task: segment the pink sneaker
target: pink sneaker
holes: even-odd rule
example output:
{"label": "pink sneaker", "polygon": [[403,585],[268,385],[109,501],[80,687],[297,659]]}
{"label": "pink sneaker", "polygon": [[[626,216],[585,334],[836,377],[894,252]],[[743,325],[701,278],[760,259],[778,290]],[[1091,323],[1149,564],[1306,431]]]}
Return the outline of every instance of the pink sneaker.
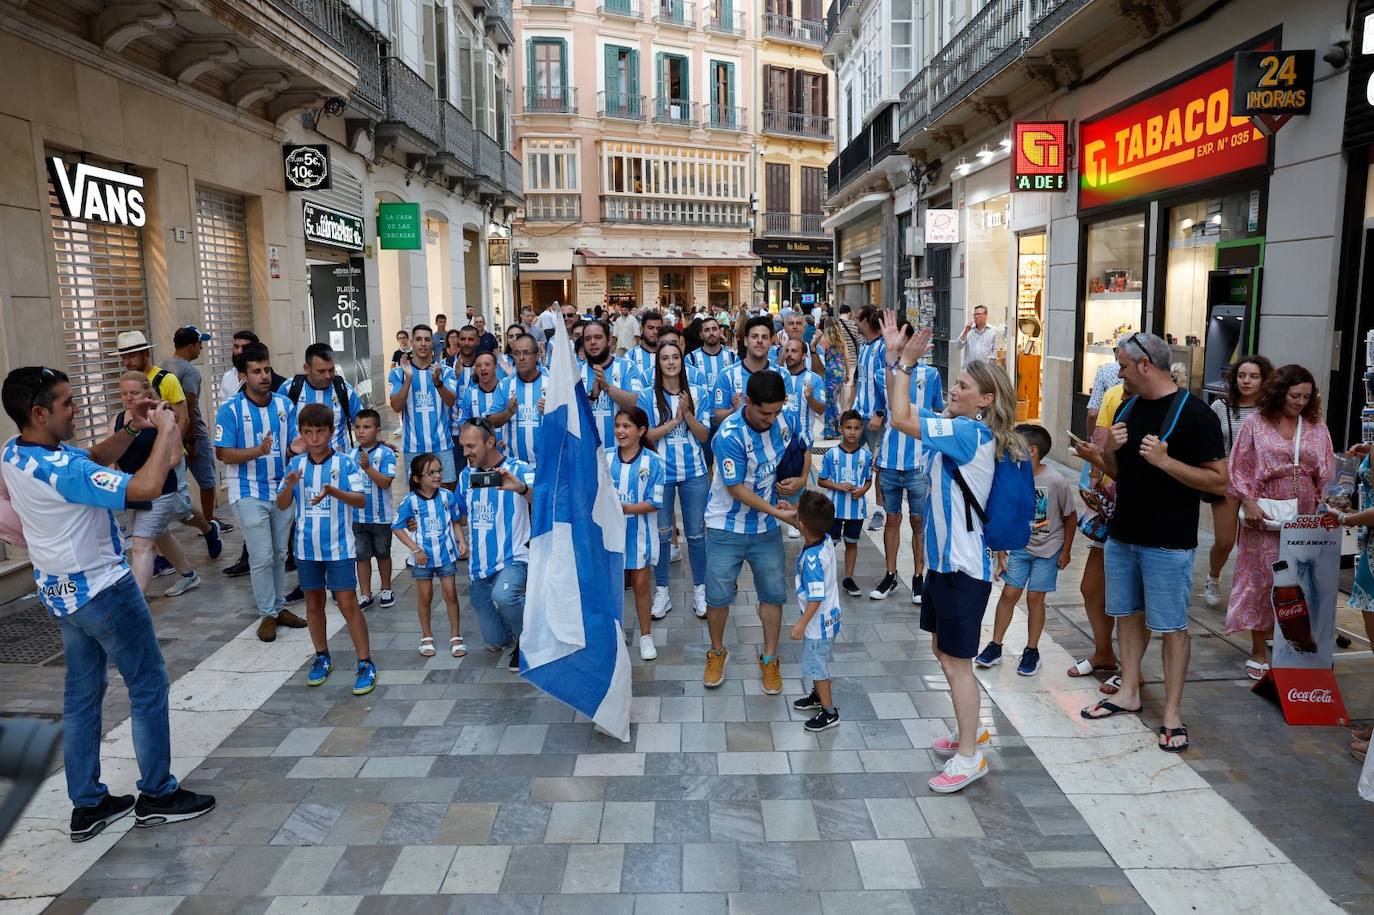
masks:
{"label": "pink sneaker", "polygon": [[[957,731],[952,731],[948,737],[935,739],[932,744],[932,749],[938,753],[948,755],[956,753],[959,748]],[[985,728],[978,733],[977,746],[982,747],[990,743],[990,732]]]}
{"label": "pink sneaker", "polygon": [[980,752],[972,759],[958,755],[952,756],[946,764],[943,771],[928,782],[929,788],[938,793],[947,794],[959,791],[968,785],[987,774],[988,768],[984,755]]}

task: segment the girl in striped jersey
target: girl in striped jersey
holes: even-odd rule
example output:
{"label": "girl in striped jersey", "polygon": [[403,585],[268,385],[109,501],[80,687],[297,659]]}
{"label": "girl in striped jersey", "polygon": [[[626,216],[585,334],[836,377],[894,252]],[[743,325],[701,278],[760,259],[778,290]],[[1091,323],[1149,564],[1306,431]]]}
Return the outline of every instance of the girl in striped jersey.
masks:
{"label": "girl in striped jersey", "polygon": [[675,525],[675,501],[680,500],[694,587],[694,612],[698,617],[705,618],[705,506],[710,489],[702,444],[709,439],[710,414],[709,393],[703,384],[693,384],[687,380],[682,350],[677,343],[662,343],[659,348],[651,388],[640,395],[639,406],[648,419],[650,441],[662,456],[665,467],[663,503],[664,512],[658,518],[659,553],[657,563],[653,617],[660,620],[672,609],[668,586],[671,560],[670,541]]}
{"label": "girl in striped jersey", "polygon": [[[434,578],[438,578],[447,608],[451,631],[450,654],[460,658],[467,653],[459,630],[459,608],[455,579],[458,560],[467,556],[468,548],[457,497],[442,486],[442,463],[436,454],[420,454],[412,460],[409,472],[410,494],[401,502],[392,525],[397,537],[414,555],[415,564],[411,571],[417,586],[417,608],[422,635],[418,651],[423,657],[432,657],[436,654],[431,626],[431,608]],[[407,528],[412,519],[416,524],[414,540]]]}
{"label": "girl in striped jersey", "polygon": [[646,446],[649,427],[645,412],[636,406],[619,410],[615,418],[614,431],[617,449],[607,455],[609,471],[618,493],[626,519],[625,568],[629,572],[641,635],[639,642],[641,660],[653,660],[657,655],[651,630],[650,596],[651,592],[651,573],[659,556],[660,546],[656,522],[657,511],[663,506],[664,476],[664,460]]}

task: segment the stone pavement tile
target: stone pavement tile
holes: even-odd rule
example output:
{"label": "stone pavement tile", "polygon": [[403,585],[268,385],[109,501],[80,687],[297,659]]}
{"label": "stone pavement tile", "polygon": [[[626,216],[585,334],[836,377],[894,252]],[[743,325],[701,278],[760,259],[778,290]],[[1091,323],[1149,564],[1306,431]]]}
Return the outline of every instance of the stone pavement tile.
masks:
{"label": "stone pavement tile", "polygon": [[867,749],[910,749],[912,745],[909,735],[902,721],[884,720],[858,722],[858,729],[864,740]]}
{"label": "stone pavement tile", "polygon": [[495,844],[516,845],[529,845],[543,842],[552,808],[552,804],[514,802],[501,804],[491,830],[490,841]]}
{"label": "stone pavement tile", "polygon": [[857,720],[850,720],[842,715],[842,720],[838,726],[816,735],[818,745],[821,750],[860,750],[866,748],[866,743],[864,739]]}
{"label": "stone pavement tile", "polygon": [[893,889],[919,889],[922,884],[906,842],[898,840],[864,840],[851,842],[864,889],[880,890]]}
{"label": "stone pavement tile", "polygon": [[820,839],[814,808],[810,800],[764,800],[761,804],[766,841],[813,841]]}
{"label": "stone pavement tile", "polygon": [[937,838],[980,838],[984,836],[984,832],[967,799],[954,795],[939,797],[917,797],[916,802],[933,836]]}
{"label": "stone pavement tile", "polygon": [[576,754],[585,752],[589,749],[592,731],[582,724],[548,724],[543,747],[544,753]]}
{"label": "stone pavement tile", "polygon": [[878,719],[915,719],[923,716],[917,713],[912,698],[905,693],[868,693],[867,697]]}
{"label": "stone pavement tile", "polygon": [[[261,915],[266,911],[273,901],[271,897],[229,896],[210,897],[206,896],[193,896],[185,899],[176,911],[178,915]],[[50,907],[47,911],[48,915],[60,915]]]}
{"label": "stone pavement tile", "polygon": [[879,891],[829,892],[821,891],[819,895],[822,908],[822,915],[853,915],[858,912],[867,915],[915,915],[915,910],[909,893],[902,891]]}
{"label": "stone pavement tile", "polygon": [[682,753],[681,739],[682,735],[680,723],[654,723],[644,722],[635,726],[635,751],[641,753]]}
{"label": "stone pavement tile", "polygon": [[969,853],[968,842],[960,839],[937,839],[908,839],[907,845],[921,877],[922,885],[928,888],[956,888],[979,887],[983,886]]}
{"label": "stone pavement tile", "polygon": [[857,799],[840,799],[838,800],[817,800],[812,802],[815,813],[820,838],[824,840],[850,840],[875,838],[876,834],[865,803]]}
{"label": "stone pavement tile", "polygon": [[585,777],[537,777],[532,780],[530,799],[537,802],[591,800],[601,800],[604,796],[606,777]]}
{"label": "stone pavement tile", "polygon": [[449,805],[435,840],[442,845],[483,845],[488,844],[493,824],[500,808],[500,804],[490,803],[457,803]]}
{"label": "stone pavement tile", "polygon": [[412,802],[425,802],[446,803],[451,801],[458,788],[459,778],[445,778],[432,776],[422,778],[390,778],[385,781],[378,794],[378,801],[385,804]]}
{"label": "stone pavement tile", "polygon": [[703,697],[685,696],[668,696],[660,699],[660,708],[658,720],[662,722],[703,722]]}
{"label": "stone pavement tile", "polygon": [[778,751],[814,751],[819,749],[817,735],[811,733],[792,721],[775,721],[769,723],[771,740],[773,748]]}
{"label": "stone pavement tile", "polygon": [[910,799],[867,799],[865,803],[877,838],[930,838],[931,832],[915,801]]}
{"label": "stone pavement tile", "polygon": [[465,893],[480,894],[494,894],[500,892],[507,864],[511,854],[511,846],[505,845],[459,847],[439,892],[447,894]]}
{"label": "stone pavement tile", "polygon": [[709,801],[710,832],[712,841],[719,842],[739,841],[748,842],[760,842],[764,840],[764,825],[761,801],[729,801]]}
{"label": "stone pavement tile", "polygon": [[682,724],[681,733],[681,747],[684,752],[724,752],[727,748],[725,725],[719,722],[687,722]]}
{"label": "stone pavement tile", "polygon": [[686,892],[735,892],[740,889],[741,871],[740,859],[736,846],[732,843],[705,844],[691,843],[682,846],[682,889]]}
{"label": "stone pavement tile", "polygon": [[332,778],[315,781],[307,780],[295,780],[284,784],[300,784],[309,787],[309,792],[301,799],[304,804],[317,805],[340,808],[352,804],[377,802],[383,786],[382,781],[370,780],[359,780],[355,778]]}
{"label": "stone pavement tile", "polygon": [[[655,841],[655,823],[656,805],[652,802],[606,802],[604,806],[600,827],[598,841],[607,844],[622,844],[651,843]],[[675,809],[672,816],[679,815]]]}
{"label": "stone pavement tile", "polygon": [[275,846],[265,846],[249,847],[245,846],[238,849],[235,853],[221,868],[202,891],[209,895],[251,895],[261,893],[274,876],[277,870],[288,856],[289,849]]}
{"label": "stone pavement tile", "polygon": [[773,751],[771,726],[766,722],[730,722],[725,725],[726,747],[729,752],[768,752]]}
{"label": "stone pavement tile", "polygon": [[[452,897],[450,915],[539,915],[541,909],[543,897],[539,894],[509,895],[492,896],[479,894],[472,895],[459,895]],[[502,677],[509,676],[502,671]]]}
{"label": "stone pavement tile", "polygon": [[200,894],[222,866],[232,857],[236,850],[233,845],[209,845],[205,846],[186,846],[176,849],[174,854],[154,880],[149,883],[147,892],[156,895],[194,896]]}
{"label": "stone pavement tile", "polygon": [[799,873],[798,887],[805,890],[833,891],[862,889],[862,883],[850,842],[841,841],[801,842],[793,844]]}
{"label": "stone pavement tile", "polygon": [[995,887],[1034,885],[1041,883],[1039,874],[1017,842],[1014,834],[998,830],[985,839],[969,841],[967,853],[984,886]]}
{"label": "stone pavement tile", "polygon": [[817,893],[786,892],[770,893],[743,892],[729,894],[729,915],[821,915],[821,905]]}
{"label": "stone pavement tile", "polygon": [[748,720],[745,710],[744,696],[722,695],[708,695],[703,698],[703,720],[707,722],[743,722]]}
{"label": "stone pavement tile", "polygon": [[[744,700],[745,713],[749,722],[765,722],[790,720],[790,703],[780,696],[758,695],[745,695]],[[800,688],[785,690],[787,695],[800,695]]]}
{"label": "stone pavement tile", "polygon": [[788,774],[790,770],[788,754],[779,752],[728,752],[717,754],[717,765],[719,774],[726,775]]}
{"label": "stone pavement tile", "polygon": [[513,724],[506,727],[497,747],[496,753],[513,755],[524,754],[538,754],[542,749],[548,728],[548,724]]}
{"label": "stone pavement tile", "polygon": [[138,897],[98,899],[86,911],[98,915],[171,915],[183,901],[182,896],[154,896],[147,895]]}
{"label": "stone pavement tile", "polygon": [[403,725],[409,727],[441,726],[445,723],[457,700],[437,698],[421,698],[417,696],[410,696],[410,709],[403,721]]}
{"label": "stone pavement tile", "polygon": [[659,804],[655,804],[654,833],[652,841],[659,843],[678,844],[689,842],[704,842],[712,840],[711,829],[710,802],[703,800],[684,800],[664,803],[662,813],[658,813]]}
{"label": "stone pavement tile", "polygon": [[786,754],[789,759],[792,771],[798,773],[859,773],[865,771],[858,752],[850,750],[817,750],[813,751],[793,751]]}
{"label": "stone pavement tile", "polygon": [[494,754],[500,744],[501,736],[505,729],[504,725],[466,724],[461,730],[451,752],[455,754],[467,755],[480,754]]}
{"label": "stone pavement tile", "polygon": [[874,773],[894,772],[899,773],[928,773],[932,774],[936,771],[931,762],[928,752],[924,750],[879,749],[873,750],[864,749],[857,752],[865,772]]}
{"label": "stone pavement tile", "polygon": [[541,915],[634,915],[635,907],[635,897],[628,895],[549,895],[544,897]]}
{"label": "stone pavement tile", "polygon": [[272,756],[310,756],[314,754],[336,729],[329,727],[293,728],[287,735],[272,751]]}
{"label": "stone pavement tile", "polygon": [[333,727],[329,735],[313,755],[322,756],[352,756],[361,755],[375,733],[373,729],[352,727]]}
{"label": "stone pavement tile", "polygon": [[390,805],[392,815],[376,844],[401,846],[429,844],[435,842],[439,830],[450,805],[443,803],[422,802],[418,803],[399,803]]}
{"label": "stone pavement tile", "polygon": [[346,805],[342,814],[324,841],[328,845],[376,845],[388,824],[392,815],[391,807],[382,803],[372,802],[368,803]]}
{"label": "stone pavement tile", "polygon": [[642,776],[644,772],[644,753],[625,753],[606,753],[578,754],[573,774],[577,776]]}
{"label": "stone pavement tile", "polygon": [[660,752],[645,754],[645,776],[666,775],[719,775],[717,753],[694,753]]}
{"label": "stone pavement tile", "polygon": [[328,895],[374,895],[380,893],[400,853],[400,848],[392,846],[354,846],[347,849],[330,874],[323,891]]}
{"label": "stone pavement tile", "polygon": [[561,887],[561,893],[615,893],[619,891],[624,857],[624,846],[616,844],[570,846],[567,853],[567,863]]}
{"label": "stone pavement tile", "polygon": [[635,897],[634,915],[727,915],[728,896],[721,894],[685,894],[664,893],[640,895]]}
{"label": "stone pavement tile", "polygon": [[568,857],[568,845],[525,845],[512,848],[501,886],[501,894],[522,893],[543,893],[558,892],[562,885]]}
{"label": "stone pavement tile", "polygon": [[[1026,900],[1020,899],[1014,906],[1009,898],[1010,892],[1023,893],[1022,887],[1009,891],[998,889],[966,888],[928,888],[909,892],[909,896],[917,913],[934,915],[938,913],[958,912],[962,915],[1008,915],[1013,912],[1026,915],[1061,915],[1070,911],[1067,907],[1069,900],[1045,900],[1029,906],[1025,905]],[[1086,910],[1072,909],[1075,913],[1081,911],[1086,915],[1090,912],[1099,914],[1104,910],[1099,907]]]}
{"label": "stone pavement tile", "polygon": [[265,896],[306,896],[320,893],[334,868],[347,849],[342,845],[321,845],[292,848],[284,861],[262,891]]}
{"label": "stone pavement tile", "polygon": [[380,895],[364,897],[355,911],[355,915],[449,915],[454,901],[453,897],[434,895]]}
{"label": "stone pavement tile", "polygon": [[679,844],[636,844],[625,846],[625,850],[621,881],[621,893],[643,893],[656,894],[681,892],[682,850]]}
{"label": "stone pavement tile", "polygon": [[354,778],[367,760],[363,757],[304,757],[298,760],[286,777],[302,779],[342,778]]}
{"label": "stone pavement tile", "polygon": [[272,900],[266,911],[267,915],[352,915],[362,901],[360,896],[321,896],[301,897],[279,896]]}
{"label": "stone pavement tile", "polygon": [[432,756],[374,756],[368,759],[358,774],[358,778],[425,778],[434,764],[436,757]]}
{"label": "stone pavement tile", "polygon": [[457,850],[454,845],[435,845],[431,846],[410,846],[400,847],[395,861],[379,892],[384,895],[413,894],[433,894],[439,892]]}
{"label": "stone pavement tile", "polygon": [[800,843],[770,842],[735,843],[738,850],[741,889],[752,892],[787,892],[799,890],[800,884],[796,848]]}
{"label": "stone pavement tile", "polygon": [[600,832],[603,808],[602,802],[555,802],[549,814],[546,831],[542,840],[544,844],[572,843],[597,843]]}

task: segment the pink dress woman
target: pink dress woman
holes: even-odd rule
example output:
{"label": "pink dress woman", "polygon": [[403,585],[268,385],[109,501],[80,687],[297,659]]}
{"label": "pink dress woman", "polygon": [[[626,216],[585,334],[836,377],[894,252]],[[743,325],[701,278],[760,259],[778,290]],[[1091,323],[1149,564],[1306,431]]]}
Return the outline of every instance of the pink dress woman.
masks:
{"label": "pink dress woman", "polygon": [[[1261,414],[1255,413],[1246,419],[1237,432],[1230,456],[1230,485],[1241,500],[1294,498],[1293,473],[1293,441],[1282,437],[1274,425]],[[1272,602],[1272,564],[1278,557],[1279,532],[1253,529],[1242,525],[1239,530],[1236,561],[1226,620],[1226,632],[1271,632],[1274,625]],[[1311,422],[1303,419],[1298,482],[1299,514],[1315,514],[1323,490],[1334,474],[1333,446],[1325,422]]]}

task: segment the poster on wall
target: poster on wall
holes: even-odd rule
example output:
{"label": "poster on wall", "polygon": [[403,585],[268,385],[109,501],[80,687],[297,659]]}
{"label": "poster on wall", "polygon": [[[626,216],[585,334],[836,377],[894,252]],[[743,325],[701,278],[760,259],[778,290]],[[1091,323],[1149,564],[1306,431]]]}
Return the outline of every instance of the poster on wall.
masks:
{"label": "poster on wall", "polygon": [[659,268],[646,266],[640,269],[642,293],[640,300],[645,307],[660,308],[660,285]]}
{"label": "poster on wall", "polygon": [[597,306],[602,304],[607,293],[605,267],[577,267],[577,298],[576,305],[581,309],[590,310]]}
{"label": "poster on wall", "polygon": [[953,244],[959,241],[958,235],[959,211],[955,209],[930,209],[926,211],[925,234],[925,240],[927,244]]}
{"label": "poster on wall", "polygon": [[337,373],[354,387],[364,407],[373,407],[377,399],[372,386],[369,333],[363,258],[352,258],[346,263],[314,264],[309,267],[314,339],[329,342],[334,351]]}
{"label": "poster on wall", "polygon": [[692,267],[692,298],[689,304],[693,310],[706,307],[709,301],[708,271],[706,267]]}

